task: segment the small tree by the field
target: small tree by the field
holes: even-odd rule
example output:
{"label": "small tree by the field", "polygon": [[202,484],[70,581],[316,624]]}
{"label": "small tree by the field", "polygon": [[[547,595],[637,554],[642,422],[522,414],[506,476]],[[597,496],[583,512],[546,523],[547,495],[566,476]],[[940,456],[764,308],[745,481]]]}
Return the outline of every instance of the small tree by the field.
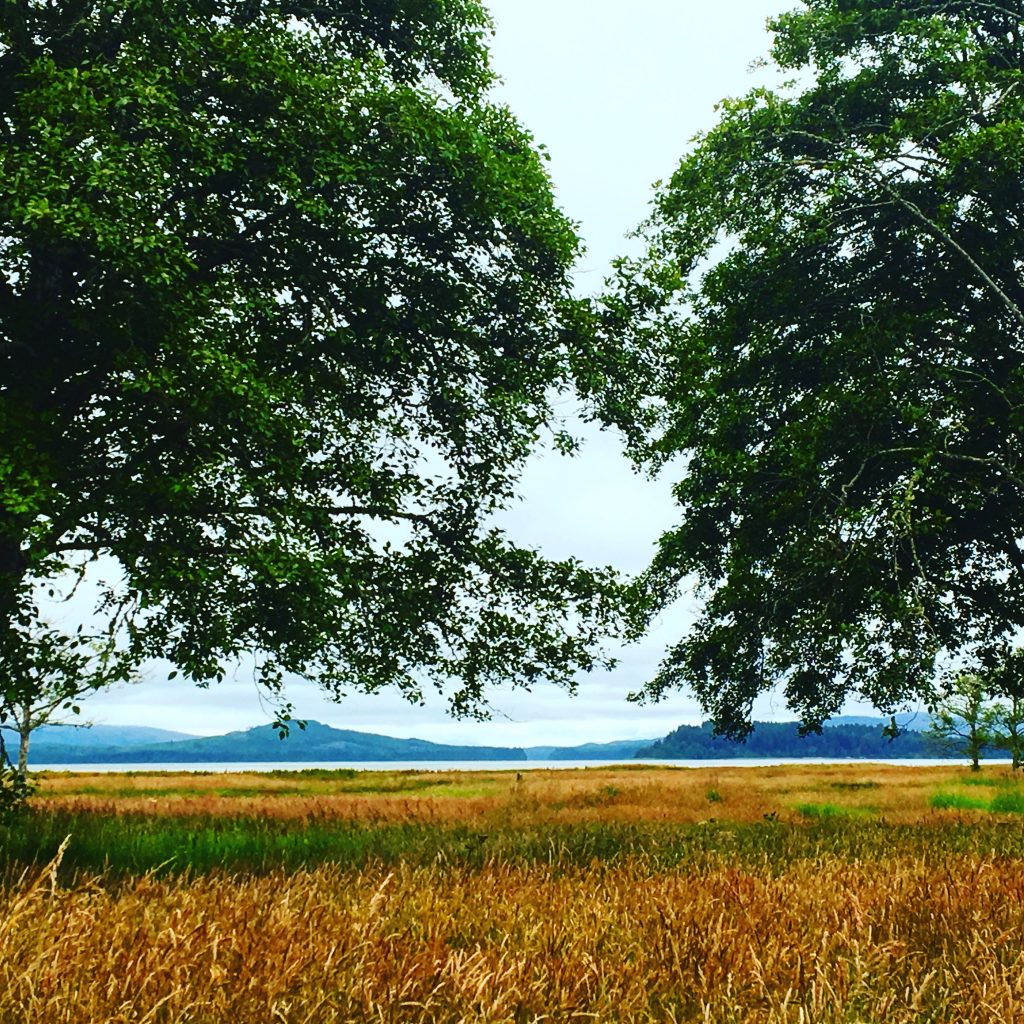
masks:
{"label": "small tree by the field", "polygon": [[937,744],[950,752],[964,755],[970,759],[972,771],[980,771],[979,761],[985,748],[996,744],[998,714],[990,703],[989,680],[978,672],[962,672],[953,677],[943,689],[937,702],[931,710],[931,724],[927,733]]}
{"label": "small tree by the field", "polygon": [[1024,762],[1024,649],[1017,649],[1008,653],[989,677],[993,699],[993,746],[1007,753],[1011,758],[1013,771],[1018,770]]}
{"label": "small tree by the field", "polygon": [[994,720],[994,729],[992,743],[994,747],[1005,752],[1011,757],[1012,769],[1017,772],[1024,760],[1024,698],[1018,693],[996,702],[993,708]]}
{"label": "small tree by the field", "polygon": [[[125,677],[123,662],[109,637],[102,641],[79,633],[68,635],[49,627],[41,627],[34,631],[31,641],[31,654],[24,663],[20,679],[9,680],[4,701],[0,702],[0,737],[5,730],[17,737],[16,773],[23,778],[27,772],[31,734],[41,726],[85,724],[75,722],[68,717],[81,714],[80,702],[93,692],[111,686]],[[9,761],[5,745],[2,749],[4,759]]]}

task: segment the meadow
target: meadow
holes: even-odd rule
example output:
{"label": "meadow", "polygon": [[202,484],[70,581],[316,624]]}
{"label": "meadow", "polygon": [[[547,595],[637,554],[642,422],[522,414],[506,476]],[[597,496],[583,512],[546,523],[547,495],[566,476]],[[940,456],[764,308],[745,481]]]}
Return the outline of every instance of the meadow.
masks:
{"label": "meadow", "polygon": [[680,769],[628,766],[557,772],[309,772],[250,775],[159,773],[42,776],[29,813],[0,833],[0,878],[7,908],[0,918],[0,1021],[286,1024],[351,1021],[428,1022],[652,1021],[737,1022],[1001,1022],[1024,1019],[1024,787],[1004,769],[988,768],[979,775],[942,768],[846,765]]}

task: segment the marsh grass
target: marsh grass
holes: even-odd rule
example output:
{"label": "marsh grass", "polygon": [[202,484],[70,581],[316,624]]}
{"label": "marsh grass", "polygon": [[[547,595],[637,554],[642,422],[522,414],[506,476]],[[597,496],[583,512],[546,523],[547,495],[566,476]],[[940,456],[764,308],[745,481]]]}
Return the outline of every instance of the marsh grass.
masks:
{"label": "marsh grass", "polygon": [[940,792],[933,795],[930,799],[931,806],[940,810],[988,810],[990,803],[989,799],[971,796],[960,793]]}
{"label": "marsh grass", "polygon": [[989,810],[994,813],[1001,813],[1020,814],[1024,813],[1024,791],[1018,790],[1000,792],[993,797],[989,805]]}
{"label": "marsh grass", "polygon": [[798,814],[809,819],[827,820],[847,818],[868,815],[875,813],[875,808],[860,806],[842,806],[826,802],[824,803],[798,803],[794,807]]}
{"label": "marsh grass", "polygon": [[83,875],[102,874],[114,880],[154,872],[160,877],[218,872],[264,874],[279,870],[313,869],[326,864],[354,870],[373,865],[426,865],[441,863],[475,869],[489,863],[577,868],[598,864],[613,865],[638,857],[654,871],[676,870],[704,863],[710,857],[726,856],[737,863],[778,870],[797,861],[827,858],[850,861],[875,859],[894,852],[928,861],[954,853],[981,855],[997,850],[1008,857],[1024,857],[1024,829],[1006,829],[997,818],[963,821],[957,816],[911,825],[893,825],[863,809],[816,804],[800,806],[792,823],[769,815],[753,823],[704,818],[695,824],[579,821],[575,823],[492,819],[488,822],[347,821],[330,818],[211,817],[125,814],[39,809],[0,832],[0,878],[10,882],[28,868],[49,863],[65,838],[71,836],[60,870],[65,883]]}
{"label": "marsh grass", "polygon": [[1016,788],[1024,786],[1024,774],[1007,769],[1000,770],[983,770],[976,773],[972,772],[965,772],[960,774],[957,779],[958,784],[962,786],[981,787],[997,787]]}
{"label": "marsh grass", "polygon": [[977,772],[962,771],[950,778],[944,778],[942,787],[928,796],[928,806],[939,811],[976,812],[988,813],[996,815],[1015,815],[1024,814],[1024,775],[1007,768],[981,770]]}
{"label": "marsh grass", "polygon": [[932,807],[939,810],[982,811],[997,814],[1024,814],[1024,790],[1016,786],[1012,788],[996,783],[991,784],[996,791],[992,796],[983,796],[954,791],[941,791],[932,795],[929,802]]}
{"label": "marsh grass", "polygon": [[[65,888],[56,864],[10,886],[0,924],[0,1019],[9,1024],[56,1020],[64,1024],[189,1024],[229,1020],[234,1024],[340,1024],[348,1022],[499,1024],[551,1021],[801,1024],[963,1022],[997,1024],[1021,1019],[1023,863],[1006,857],[951,853],[932,859],[889,852],[867,859],[839,859],[826,850],[781,864],[741,860],[721,847],[682,867],[663,869],[642,854],[575,865],[558,856],[518,864],[494,856],[475,866],[444,861],[269,871],[266,875],[137,876],[113,885],[106,876],[84,876]],[[808,834],[811,830],[780,826],[765,833]]]}
{"label": "marsh grass", "polygon": [[[350,1022],[523,1024],[546,1021],[804,1024],[963,1022],[993,1024],[1024,1019],[1024,823],[1014,819],[1022,790],[992,778],[991,790],[960,792],[968,773],[878,766],[666,771],[645,766],[555,773],[299,773],[45,777],[28,813],[0,833],[0,1020],[5,1024],[208,1024],[340,1024]],[[984,814],[957,804],[934,805],[942,793],[983,802]]]}

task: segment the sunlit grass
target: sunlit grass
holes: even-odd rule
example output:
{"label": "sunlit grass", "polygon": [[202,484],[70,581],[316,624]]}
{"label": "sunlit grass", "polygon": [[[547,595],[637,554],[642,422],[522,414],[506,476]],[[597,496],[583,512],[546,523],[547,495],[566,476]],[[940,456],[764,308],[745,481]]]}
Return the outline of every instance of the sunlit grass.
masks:
{"label": "sunlit grass", "polygon": [[976,795],[979,783],[966,779],[958,780],[960,786],[969,785],[975,792],[967,793],[950,790],[941,791],[932,795],[929,802],[932,807],[939,810],[985,811],[997,814],[1024,814],[1024,789],[1015,778],[1010,780],[995,778],[990,780],[984,785],[991,790],[991,795]]}
{"label": "sunlit grass", "polygon": [[[551,1021],[837,1024],[960,1020],[984,1024],[1024,1019],[1024,832],[999,816],[1024,809],[1016,781],[986,771],[987,792],[964,771],[862,765],[680,770],[618,768],[559,772],[381,772],[232,774],[46,775],[27,815],[0,833],[0,1022],[14,1024],[53,1020],[68,1024],[207,1024],[341,1024],[347,1022],[498,1024]],[[45,870],[69,835],[60,864]]]}
{"label": "sunlit grass", "polygon": [[1007,769],[984,769],[976,773],[972,772],[962,772],[958,778],[958,784],[965,786],[988,787],[999,787],[1014,788],[1024,786],[1024,774]]}
{"label": "sunlit grass", "polygon": [[845,818],[872,813],[873,808],[842,806],[826,802],[824,803],[798,803],[794,807],[798,814],[806,818],[814,819],[827,820],[838,818]]}
{"label": "sunlit grass", "polygon": [[[474,866],[440,857],[430,863],[384,862],[249,874],[137,876],[117,883],[105,876],[79,877],[72,889],[61,886],[59,873],[45,871],[8,887],[0,929],[0,1021],[60,1021],[64,1024],[112,1024],[129,1021],[318,1024],[381,1020],[405,1024],[566,1021],[798,1023],[963,1021],[998,1024],[1021,1019],[1023,861],[946,851],[928,858],[879,848],[870,859],[836,857],[822,833],[817,851],[783,861],[736,857],[723,830],[703,858],[665,867],[642,853],[572,864],[553,840],[549,857],[516,864],[495,855]],[[766,848],[778,836],[811,834],[812,829],[764,826]]]}
{"label": "sunlit grass", "polygon": [[[769,768],[668,768],[644,765],[582,770],[487,772],[312,771],[235,774],[139,773],[131,775],[48,773],[41,775],[37,806],[109,813],[227,816],[245,815],[293,819],[312,817],[364,821],[571,823],[586,821],[655,822],[691,824],[705,820],[713,803],[715,816],[738,822],[757,822],[770,813],[784,819],[797,817],[796,804],[825,804],[853,808],[873,808],[890,822],[911,823],[935,812],[929,798],[937,791],[959,787],[971,773],[931,767],[806,765]],[[984,776],[1005,789],[1001,773],[985,771]]]}
{"label": "sunlit grass", "polygon": [[959,793],[941,792],[933,795],[930,799],[931,806],[940,810],[989,810],[990,801],[984,798],[969,796]]}
{"label": "sunlit grass", "polygon": [[1018,790],[999,792],[990,802],[989,809],[994,813],[1012,813],[1017,814],[1024,813],[1024,791]]}

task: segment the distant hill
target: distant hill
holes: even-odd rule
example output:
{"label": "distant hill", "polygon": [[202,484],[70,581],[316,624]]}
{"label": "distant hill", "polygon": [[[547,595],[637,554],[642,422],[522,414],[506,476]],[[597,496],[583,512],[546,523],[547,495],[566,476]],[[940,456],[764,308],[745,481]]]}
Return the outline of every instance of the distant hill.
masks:
{"label": "distant hill", "polygon": [[768,723],[756,722],[752,733],[745,742],[739,743],[714,735],[709,722],[699,726],[681,726],[662,739],[638,751],[637,757],[682,759],[796,757],[830,757],[876,759],[944,756],[942,751],[920,731],[909,730],[892,739],[882,734],[882,719],[876,719],[870,724],[832,724],[821,733],[800,736],[797,722]]}
{"label": "distant hill", "polygon": [[43,726],[33,731],[31,741],[33,745],[53,745],[83,747],[101,747],[137,745],[197,738],[192,734],[141,726],[121,726],[97,724],[92,726]]}
{"label": "distant hill", "polygon": [[551,751],[544,757],[551,760],[627,760],[636,757],[638,751],[657,741],[649,739],[638,739],[607,742],[603,743],[587,743],[570,747],[540,748]]}
{"label": "distant hill", "polygon": [[218,736],[193,738],[165,742],[84,747],[68,744],[33,742],[30,751],[30,764],[119,763],[201,763],[289,761],[398,761],[499,760],[526,761],[527,755],[522,748],[462,746],[439,744],[417,739],[402,739],[329,727],[319,722],[309,721],[304,731],[294,727],[283,741],[272,726],[268,725]]}
{"label": "distant hill", "polygon": [[526,754],[529,760],[546,760],[550,759],[552,753],[560,748],[553,746],[533,746],[524,748]]}
{"label": "distant hill", "polygon": [[846,715],[830,721],[821,735],[798,736],[797,723],[758,723],[746,743],[738,744],[712,735],[711,726],[681,726],[661,740],[627,740],[570,746],[492,747],[441,744],[333,728],[311,720],[304,731],[295,727],[284,741],[269,724],[210,738],[145,727],[100,725],[89,728],[43,727],[34,733],[30,750],[30,764],[133,763],[196,763],[289,761],[302,762],[345,761],[475,761],[681,759],[793,757],[909,758],[941,756],[941,752],[919,730],[928,724],[927,715],[907,713],[896,718],[905,731],[893,742],[881,734],[888,719]]}
{"label": "distant hill", "polygon": [[[103,759],[103,754],[110,750],[158,743],[194,739],[194,735],[163,729],[139,726],[94,725],[90,726],[43,726],[33,731],[30,744],[30,763],[64,763],[67,759],[90,762]],[[17,750],[17,733],[4,726],[4,738],[10,754]]]}

